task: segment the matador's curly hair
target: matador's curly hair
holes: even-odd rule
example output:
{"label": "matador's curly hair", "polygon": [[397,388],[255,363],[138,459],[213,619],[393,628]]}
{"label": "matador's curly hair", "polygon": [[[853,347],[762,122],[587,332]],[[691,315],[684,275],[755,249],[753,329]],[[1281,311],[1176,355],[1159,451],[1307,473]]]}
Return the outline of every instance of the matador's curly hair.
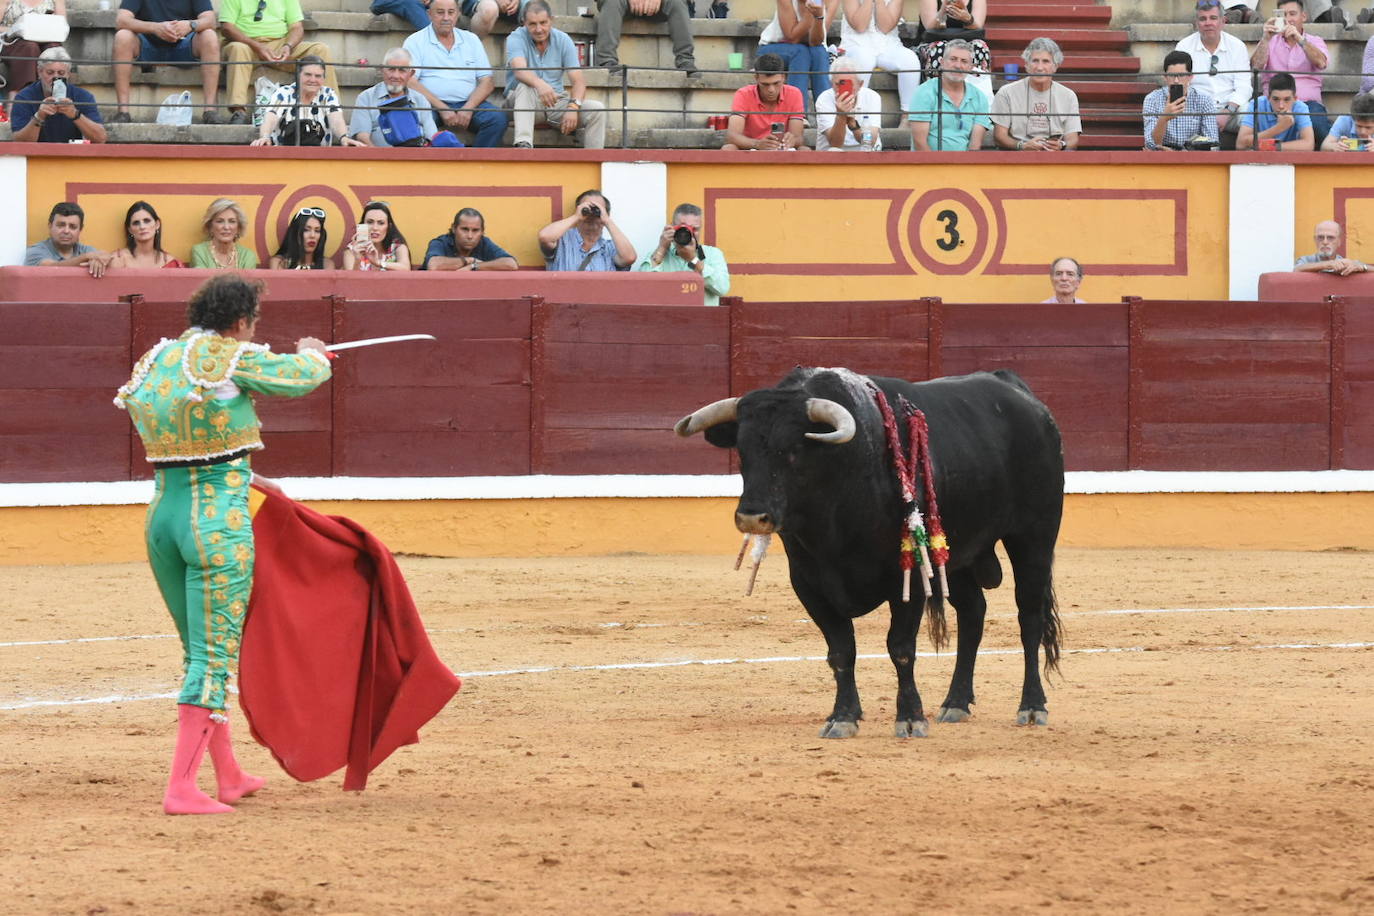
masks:
{"label": "matador's curly hair", "polygon": [[218,332],[228,331],[241,319],[256,319],[259,313],[259,299],[265,291],[265,285],[260,281],[247,279],[236,273],[218,273],[198,288],[193,294],[188,304],[187,318],[190,325]]}

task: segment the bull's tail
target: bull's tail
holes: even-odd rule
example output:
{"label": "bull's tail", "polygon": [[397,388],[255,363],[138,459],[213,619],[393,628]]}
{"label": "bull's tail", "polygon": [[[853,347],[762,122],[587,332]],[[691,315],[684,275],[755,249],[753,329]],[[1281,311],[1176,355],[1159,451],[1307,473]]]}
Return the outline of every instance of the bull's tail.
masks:
{"label": "bull's tail", "polygon": [[1043,603],[1042,618],[1042,635],[1041,640],[1045,655],[1045,672],[1060,673],[1060,660],[1062,653],[1063,628],[1059,613],[1055,591],[1052,582],[1047,585],[1047,600]]}
{"label": "bull's tail", "polygon": [[926,601],[926,611],[928,622],[928,634],[933,646],[936,651],[943,651],[948,645],[948,633],[945,610],[944,596],[941,590],[939,576],[933,581],[933,593]]}

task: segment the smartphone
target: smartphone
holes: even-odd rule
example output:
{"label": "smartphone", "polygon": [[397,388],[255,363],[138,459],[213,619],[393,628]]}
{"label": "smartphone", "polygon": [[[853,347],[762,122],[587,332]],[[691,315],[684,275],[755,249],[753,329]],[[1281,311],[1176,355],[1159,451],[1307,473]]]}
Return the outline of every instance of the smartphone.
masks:
{"label": "smartphone", "polygon": [[1176,101],[1183,98],[1185,89],[1183,85],[1175,83],[1168,86],[1168,95],[1171,102]]}
{"label": "smartphone", "polygon": [[785,131],[785,127],[782,123],[774,122],[770,126],[770,133],[779,138]]}
{"label": "smartphone", "polygon": [[369,230],[366,224],[361,223],[356,225],[355,236],[355,242],[359,244],[366,243],[369,239]]}
{"label": "smartphone", "polygon": [[66,80],[59,78],[52,81],[51,97],[60,100],[69,98]]}
{"label": "smartphone", "polygon": [[853,95],[855,92],[855,86],[853,80],[847,79],[839,79],[834,82],[834,87],[836,96],[846,93]]}
{"label": "smartphone", "polygon": [[1277,30],[1282,30],[1285,26],[1285,21],[1283,17],[1279,17],[1275,16],[1269,22],[1270,26]]}

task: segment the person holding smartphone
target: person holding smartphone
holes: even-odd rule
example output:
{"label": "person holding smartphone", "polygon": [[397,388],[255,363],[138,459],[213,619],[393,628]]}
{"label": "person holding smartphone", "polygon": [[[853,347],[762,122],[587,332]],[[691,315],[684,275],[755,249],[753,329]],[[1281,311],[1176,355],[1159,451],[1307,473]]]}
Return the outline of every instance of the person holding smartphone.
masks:
{"label": "person holding smartphone", "polygon": [[61,143],[76,141],[104,144],[107,140],[107,132],[92,93],[70,83],[71,57],[64,48],[54,47],[42,52],[38,60],[38,78],[15,95],[11,115],[11,139],[15,141]]}
{"label": "person holding smartphone", "polygon": [[755,67],[755,84],[736,90],[722,150],[761,150],[770,151],[804,149],[805,103],[800,90],[785,83],[787,64],[776,54],[764,54],[757,59]]}
{"label": "person holding smartphone", "polygon": [[1192,86],[1192,55],[1185,51],[1173,50],[1166,55],[1164,61],[1164,86],[1151,92],[1143,102],[1144,139],[1146,150],[1183,149],[1201,138],[1220,145],[1215,103],[1213,99]]}
{"label": "person holding smartphone", "polygon": [[816,151],[878,151],[882,149],[881,133],[882,99],[877,92],[862,84],[846,54],[836,58],[831,68],[831,89],[821,94],[816,101],[817,134]]}

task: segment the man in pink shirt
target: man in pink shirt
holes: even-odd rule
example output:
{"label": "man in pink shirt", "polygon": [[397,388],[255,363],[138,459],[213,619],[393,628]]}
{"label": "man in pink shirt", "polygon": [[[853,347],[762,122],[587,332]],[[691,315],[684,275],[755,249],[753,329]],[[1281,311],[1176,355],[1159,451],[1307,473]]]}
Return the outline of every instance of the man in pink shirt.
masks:
{"label": "man in pink shirt", "polygon": [[723,150],[789,150],[804,149],[805,102],[800,89],[786,84],[786,64],[779,55],[768,53],[757,58],[755,70],[755,84],[740,88],[735,94],[728,122]]}
{"label": "man in pink shirt", "polygon": [[1267,93],[1270,77],[1275,73],[1284,72],[1293,74],[1297,88],[1297,99],[1307,104],[1317,149],[1331,128],[1321,96],[1322,74],[1330,63],[1327,48],[1323,38],[1304,32],[1307,15],[1302,0],[1279,0],[1275,17],[1265,22],[1262,35],[1251,56],[1251,63],[1263,76],[1262,93]]}

